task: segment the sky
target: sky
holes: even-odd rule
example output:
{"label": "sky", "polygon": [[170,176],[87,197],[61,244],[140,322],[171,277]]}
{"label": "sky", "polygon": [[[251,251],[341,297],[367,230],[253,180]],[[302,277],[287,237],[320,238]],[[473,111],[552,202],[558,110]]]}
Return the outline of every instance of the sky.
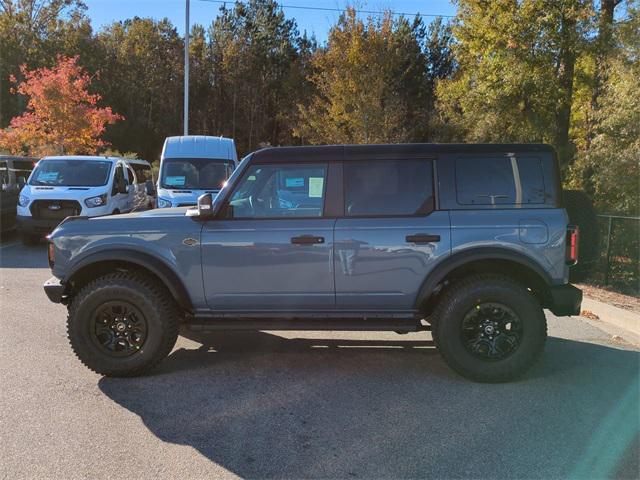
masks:
{"label": "sky", "polygon": [[[348,5],[356,5],[358,9],[375,11],[390,10],[397,12],[414,14],[419,13],[425,17],[425,21],[431,19],[426,15],[455,15],[455,9],[450,0],[373,0],[369,1],[323,0],[280,0],[279,3],[284,6],[284,10],[288,18],[295,18],[300,32],[306,31],[309,35],[314,34],[319,42],[325,42],[330,27],[336,23],[340,13],[336,11],[322,11],[292,8],[286,6],[292,6],[342,9]],[[84,0],[88,8],[87,13],[91,19],[95,30],[114,21],[127,19],[135,16],[159,19],[166,17],[177,27],[179,33],[183,35],[185,23],[185,8],[186,0]],[[190,24],[198,23],[207,26],[215,19],[221,3],[215,3],[209,0],[190,0]],[[228,7],[235,2],[227,2]]]}

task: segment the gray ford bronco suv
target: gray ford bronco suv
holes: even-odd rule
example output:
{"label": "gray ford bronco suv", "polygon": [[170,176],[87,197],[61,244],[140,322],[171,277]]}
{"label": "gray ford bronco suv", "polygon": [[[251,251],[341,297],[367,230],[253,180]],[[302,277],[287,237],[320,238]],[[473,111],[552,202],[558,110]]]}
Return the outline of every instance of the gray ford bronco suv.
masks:
{"label": "gray ford bronco suv", "polygon": [[559,316],[579,314],[582,292],[568,283],[569,267],[577,262],[578,230],[570,226],[563,204],[556,153],[547,145],[501,145],[405,144],[401,145],[361,145],[266,148],[246,156],[215,200],[210,193],[200,197],[196,208],[172,208],[100,218],[68,217],[49,237],[49,260],[54,276],[43,285],[50,300],[68,305],[68,334],[72,348],[82,362],[96,372],[111,376],[132,376],[146,372],[172,351],[180,327],[198,330],[250,329],[257,330],[361,330],[407,332],[431,329],[434,341],[447,364],[464,376],[477,381],[496,382],[511,380],[526,371],[540,355],[547,335],[544,307]]}

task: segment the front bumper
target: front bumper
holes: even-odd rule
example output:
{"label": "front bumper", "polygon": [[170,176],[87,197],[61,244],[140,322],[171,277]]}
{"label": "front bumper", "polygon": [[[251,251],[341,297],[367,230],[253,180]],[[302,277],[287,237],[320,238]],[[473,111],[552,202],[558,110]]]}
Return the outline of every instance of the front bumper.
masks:
{"label": "front bumper", "polygon": [[57,277],[51,277],[44,283],[43,287],[47,296],[51,302],[58,303],[65,303],[65,285],[61,283]]}
{"label": "front bumper", "polygon": [[581,304],[583,295],[581,290],[570,284],[566,284],[567,285],[554,286],[550,288],[551,300],[551,304],[549,308],[554,315],[559,316],[564,316],[579,315],[581,311]]}
{"label": "front bumper", "polygon": [[16,216],[17,228],[20,233],[31,234],[39,234],[44,235],[52,232],[62,220],[54,219],[38,219],[28,216]]}

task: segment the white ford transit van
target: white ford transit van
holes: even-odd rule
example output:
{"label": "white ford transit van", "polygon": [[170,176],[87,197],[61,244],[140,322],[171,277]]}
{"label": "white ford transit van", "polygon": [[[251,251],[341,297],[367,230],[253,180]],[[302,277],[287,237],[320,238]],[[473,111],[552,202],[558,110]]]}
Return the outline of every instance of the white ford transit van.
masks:
{"label": "white ford transit van", "polygon": [[238,160],[234,141],[228,138],[207,136],[179,136],[168,137],[165,141],[161,156],[161,161],[157,192],[157,204],[159,208],[195,205],[199,196],[205,193],[218,193],[237,165]]}
{"label": "white ford transit van", "polygon": [[155,192],[150,164],[143,160],[136,160],[113,157],[87,156],[53,156],[41,159],[36,165],[27,182],[20,192],[17,210],[17,226],[24,244],[36,244],[40,238],[49,233],[67,216],[96,216],[121,213],[153,207]]}

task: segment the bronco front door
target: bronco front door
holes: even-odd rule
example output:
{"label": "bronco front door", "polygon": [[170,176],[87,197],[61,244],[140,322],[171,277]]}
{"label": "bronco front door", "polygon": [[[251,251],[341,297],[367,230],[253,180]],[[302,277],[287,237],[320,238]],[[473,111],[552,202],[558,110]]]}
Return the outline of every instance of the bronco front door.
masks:
{"label": "bronco front door", "polygon": [[204,288],[208,306],[215,311],[245,312],[270,310],[277,311],[332,310],[335,304],[332,252],[334,219],[324,217],[324,202],[328,167],[326,163],[276,164],[252,164],[243,174],[222,209],[222,217],[204,223],[201,240]]}

